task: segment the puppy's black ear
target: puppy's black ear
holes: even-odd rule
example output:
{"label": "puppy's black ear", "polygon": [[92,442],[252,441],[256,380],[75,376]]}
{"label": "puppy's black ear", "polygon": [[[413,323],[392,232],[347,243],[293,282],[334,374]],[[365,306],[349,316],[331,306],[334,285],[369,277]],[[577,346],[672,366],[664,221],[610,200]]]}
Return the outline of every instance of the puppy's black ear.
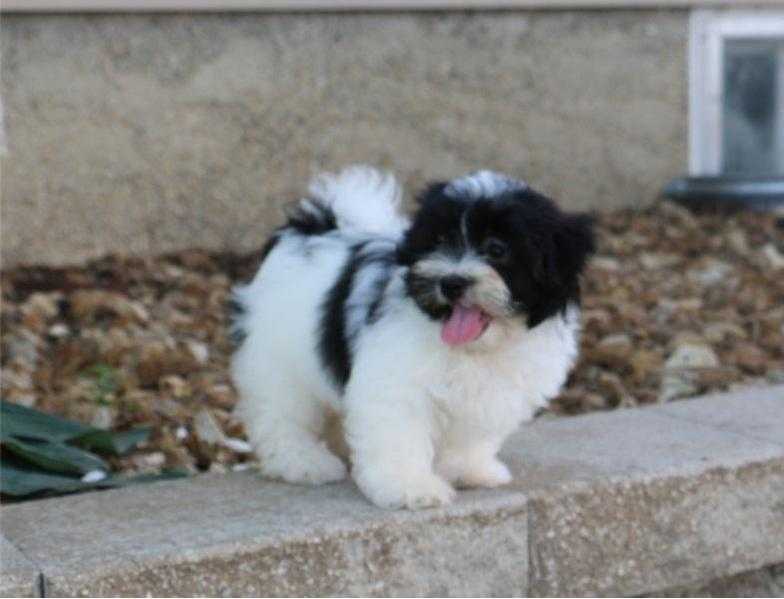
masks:
{"label": "puppy's black ear", "polygon": [[569,280],[578,275],[582,271],[589,256],[595,251],[594,218],[587,214],[564,214],[563,219],[563,225],[556,234],[554,241],[559,273],[562,280]]}
{"label": "puppy's black ear", "polygon": [[444,190],[447,186],[449,182],[438,181],[440,182],[429,182],[424,189],[416,196],[416,200],[419,205],[424,205],[430,202],[442,199],[444,194]]}

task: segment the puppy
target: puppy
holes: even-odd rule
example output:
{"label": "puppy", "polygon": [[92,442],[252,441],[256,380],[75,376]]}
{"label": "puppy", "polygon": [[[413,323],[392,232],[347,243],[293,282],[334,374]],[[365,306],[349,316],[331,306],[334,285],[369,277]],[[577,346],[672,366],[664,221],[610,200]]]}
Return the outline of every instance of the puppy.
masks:
{"label": "puppy", "polygon": [[238,408],[265,475],[295,483],[321,484],[341,480],[348,474],[345,464],[328,449],[323,439],[326,413],[333,410],[342,416],[355,482],[370,501],[381,507],[417,509],[447,504],[455,497],[454,487],[493,487],[510,482],[510,471],[496,456],[505,438],[559,391],[577,355],[579,320],[579,275],[594,245],[590,218],[561,212],[554,203],[522,182],[487,170],[429,186],[419,197],[419,208],[411,222],[398,212],[401,192],[393,177],[356,165],[336,175],[321,175],[310,185],[310,192],[266,244],[260,269],[249,285],[235,289],[237,312],[233,332],[241,341],[231,363],[232,376],[240,397]]}

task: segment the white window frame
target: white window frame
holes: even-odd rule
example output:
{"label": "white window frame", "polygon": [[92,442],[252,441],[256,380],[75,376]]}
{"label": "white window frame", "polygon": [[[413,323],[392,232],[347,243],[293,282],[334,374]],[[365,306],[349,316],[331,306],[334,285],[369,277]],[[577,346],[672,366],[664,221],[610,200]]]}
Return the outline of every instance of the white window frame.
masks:
{"label": "white window frame", "polygon": [[[784,10],[717,10],[701,9],[692,12],[690,23],[689,64],[689,171],[692,176],[720,175],[722,166],[722,116],[723,102],[724,48],[726,41],[734,39],[755,39],[777,37],[784,38]],[[784,101],[783,86],[779,86],[779,101]],[[784,72],[779,72],[779,81],[784,81]]]}

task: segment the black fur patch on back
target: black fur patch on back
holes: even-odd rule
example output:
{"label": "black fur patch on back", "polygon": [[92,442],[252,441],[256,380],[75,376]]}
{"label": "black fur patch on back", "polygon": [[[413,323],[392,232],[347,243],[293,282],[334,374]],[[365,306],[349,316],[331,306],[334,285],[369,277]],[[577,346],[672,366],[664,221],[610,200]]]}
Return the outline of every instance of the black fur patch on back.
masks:
{"label": "black fur patch on back", "polygon": [[265,243],[262,248],[260,258],[259,264],[263,263],[266,258],[269,254],[276,246],[280,239],[280,230],[276,230],[271,236]]}
{"label": "black fur patch on back", "polygon": [[244,305],[233,297],[227,301],[227,309],[229,321],[229,339],[235,347],[239,347],[243,342],[247,336],[247,332],[238,324],[247,311]]}
{"label": "black fur patch on back", "polygon": [[336,216],[330,207],[316,200],[309,199],[302,201],[289,211],[287,223],[280,229],[292,229],[303,235],[317,235],[322,234],[337,228]]}
{"label": "black fur patch on back", "polygon": [[374,324],[379,320],[382,314],[382,306],[385,292],[390,279],[387,275],[385,278],[380,278],[376,281],[374,290],[375,296],[372,302],[370,303],[366,318],[366,324]]}
{"label": "black fur patch on back", "polygon": [[322,361],[340,387],[344,387],[350,377],[352,357],[346,332],[346,319],[345,306],[351,291],[355,275],[362,263],[359,253],[364,244],[358,244],[353,247],[349,256],[339,277],[329,292],[323,304],[323,312],[321,326],[321,336],[319,342],[319,350]]}
{"label": "black fur patch on back", "polygon": [[[390,279],[390,274],[395,265],[395,244],[389,241],[370,240],[352,245],[349,256],[339,276],[322,305],[321,334],[319,341],[319,352],[324,365],[330,372],[337,385],[342,389],[350,379],[352,364],[352,346],[362,327],[372,325],[380,319],[384,310],[384,294]],[[347,322],[347,312],[352,312],[352,323]]]}

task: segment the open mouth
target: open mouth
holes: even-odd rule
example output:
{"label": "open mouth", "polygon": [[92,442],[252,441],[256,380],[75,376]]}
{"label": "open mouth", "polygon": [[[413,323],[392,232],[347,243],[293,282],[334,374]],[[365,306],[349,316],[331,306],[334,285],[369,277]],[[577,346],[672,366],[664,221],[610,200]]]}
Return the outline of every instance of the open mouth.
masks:
{"label": "open mouth", "polygon": [[452,306],[451,311],[442,326],[441,337],[444,342],[451,346],[456,346],[475,341],[484,333],[492,321],[492,317],[476,306],[468,306],[457,303]]}

